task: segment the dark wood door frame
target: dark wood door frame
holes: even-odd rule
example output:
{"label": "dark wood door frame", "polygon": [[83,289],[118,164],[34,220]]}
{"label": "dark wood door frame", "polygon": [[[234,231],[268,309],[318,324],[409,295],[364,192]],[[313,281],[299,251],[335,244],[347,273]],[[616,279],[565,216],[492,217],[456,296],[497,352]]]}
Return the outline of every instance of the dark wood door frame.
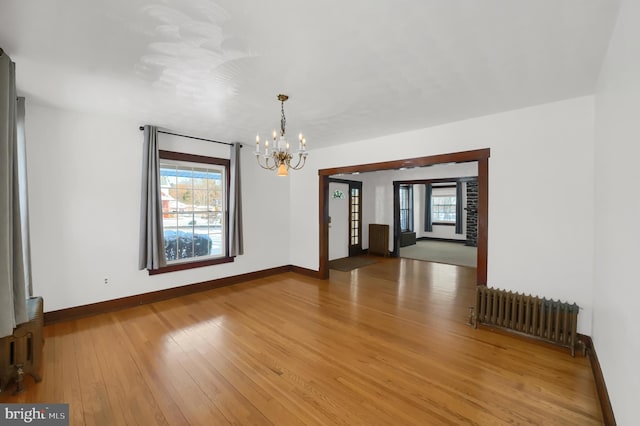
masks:
{"label": "dark wood door frame", "polygon": [[[347,184],[349,187],[348,200],[349,198],[349,213],[348,220],[349,224],[348,247],[348,253],[349,257],[358,255],[362,253],[362,183],[361,181],[333,178],[329,178],[329,183],[338,183]],[[359,243],[356,248],[351,244],[352,238],[352,215],[353,213],[352,208],[351,193],[354,188],[359,189],[359,193],[360,203],[358,213],[358,231]]]}
{"label": "dark wood door frame", "polygon": [[319,170],[319,267],[318,276],[323,279],[329,279],[328,250],[328,221],[329,177],[340,173],[344,174],[390,170],[405,168],[421,167],[438,164],[474,162],[478,161],[478,239],[477,262],[477,285],[487,285],[488,211],[488,160],[490,156],[490,148],[484,149],[474,150],[401,160],[364,164]]}

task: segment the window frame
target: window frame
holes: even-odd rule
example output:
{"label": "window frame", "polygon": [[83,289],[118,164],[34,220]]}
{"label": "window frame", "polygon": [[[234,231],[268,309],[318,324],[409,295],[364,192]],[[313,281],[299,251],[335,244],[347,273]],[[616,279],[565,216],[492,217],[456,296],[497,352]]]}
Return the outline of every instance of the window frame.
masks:
{"label": "window frame", "polygon": [[[414,209],[413,184],[400,184],[399,189],[399,202],[400,222],[399,224],[400,228],[400,232],[415,232],[414,219]],[[407,224],[408,228],[404,229],[402,227],[402,221],[403,211],[407,211]],[[402,204],[403,197],[402,192],[406,192],[407,207],[403,209]]]}
{"label": "window frame", "polygon": [[362,214],[361,197],[362,190],[361,186],[355,185],[350,185],[349,191],[350,195],[349,200],[349,209],[350,221],[349,225],[350,229],[349,236],[350,243],[349,246],[362,246],[361,242],[362,236],[360,231],[361,229]]}
{"label": "window frame", "polygon": [[[224,217],[223,238],[225,242],[225,255],[218,257],[199,260],[186,260],[179,262],[173,262],[157,269],[149,270],[149,275],[153,275],[214,265],[234,262],[235,257],[229,255],[229,230],[228,226],[229,220],[229,212],[228,207],[229,203],[230,175],[230,160],[228,159],[192,154],[163,150],[159,150],[159,157],[160,163],[164,160],[181,161],[199,164],[224,166],[226,175],[224,188],[225,208],[223,213]],[[164,235],[164,226],[163,228],[163,237]]]}
{"label": "window frame", "polygon": [[[457,204],[457,197],[454,193],[454,195],[432,195],[431,200],[431,204],[429,207],[431,210],[431,215],[433,219],[435,215],[433,208],[434,206],[434,200],[437,198],[451,198],[455,199],[454,204],[440,204],[438,205],[450,206],[454,206],[454,218],[452,221],[438,220],[432,219],[432,225],[449,226],[456,226],[455,211]],[[444,186],[439,187],[433,187],[436,188],[447,188]]]}

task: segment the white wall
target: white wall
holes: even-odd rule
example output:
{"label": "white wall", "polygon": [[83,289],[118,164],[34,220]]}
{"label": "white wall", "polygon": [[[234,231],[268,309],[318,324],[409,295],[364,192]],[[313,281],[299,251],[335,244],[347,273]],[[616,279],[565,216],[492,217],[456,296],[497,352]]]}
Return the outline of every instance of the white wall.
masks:
{"label": "white wall", "polygon": [[313,269],[318,269],[318,169],[426,156],[475,149],[490,148],[489,175],[488,274],[489,285],[578,303],[582,309],[578,326],[581,333],[590,334],[593,296],[593,235],[594,219],[593,96],[587,96],[504,113],[312,151],[305,168],[291,180],[291,207],[292,229],[295,234],[305,229],[310,238],[291,238],[291,264]]}
{"label": "white wall", "polygon": [[[46,310],[49,311],[112,299],[285,265],[289,264],[289,182],[257,167],[250,146],[242,149],[245,254],[232,263],[152,276],[137,270],[142,144],[142,133],[137,129],[141,123],[60,110],[33,104],[27,98],[27,117],[26,126],[33,278],[35,293],[44,297]],[[163,148],[214,154],[220,145],[180,140],[161,140]]]}
{"label": "white wall", "polygon": [[640,365],[637,360],[640,352],[640,323],[637,316],[640,291],[637,266],[640,256],[638,237],[640,233],[640,199],[638,195],[640,144],[639,114],[640,110],[640,2],[628,0],[622,2],[618,19],[602,69],[595,99],[595,126],[596,132],[595,155],[595,279],[593,329],[592,337],[605,379],[617,422],[621,425],[638,424],[638,403],[640,395]]}

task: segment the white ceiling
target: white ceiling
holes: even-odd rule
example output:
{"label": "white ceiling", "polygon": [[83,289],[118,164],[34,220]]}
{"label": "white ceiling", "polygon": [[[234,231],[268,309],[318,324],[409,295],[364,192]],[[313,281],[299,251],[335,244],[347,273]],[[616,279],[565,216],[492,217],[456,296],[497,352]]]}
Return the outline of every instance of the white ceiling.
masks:
{"label": "white ceiling", "polygon": [[322,0],[318,1],[280,0],[0,0],[0,46],[16,61],[18,90],[32,101],[71,109],[113,114],[195,135],[250,143],[258,130],[265,135],[279,125],[280,106],[275,96],[280,92],[291,96],[285,107],[289,133],[305,132],[310,149],[473,117],[593,93],[620,2],[609,0]]}

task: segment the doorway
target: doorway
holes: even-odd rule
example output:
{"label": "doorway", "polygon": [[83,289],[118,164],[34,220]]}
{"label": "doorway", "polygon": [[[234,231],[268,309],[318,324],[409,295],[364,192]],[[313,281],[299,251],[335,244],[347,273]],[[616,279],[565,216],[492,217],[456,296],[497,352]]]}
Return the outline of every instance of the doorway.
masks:
{"label": "doorway", "polygon": [[328,259],[329,261],[341,258],[356,256],[362,253],[362,182],[342,179],[329,178],[329,194],[328,198],[329,210],[328,222],[329,232],[329,250]]}
{"label": "doorway", "polygon": [[437,164],[478,162],[478,224],[477,237],[478,241],[476,279],[478,285],[486,285],[487,280],[488,216],[488,160],[490,156],[490,148],[482,149],[393,161],[357,165],[318,170],[319,178],[319,266],[318,277],[324,279],[329,278],[329,267],[328,263],[329,251],[329,229],[328,225],[329,211],[329,176],[339,174],[349,174],[359,172],[367,172],[429,166]]}
{"label": "doorway", "polygon": [[400,257],[476,268],[477,262],[477,175],[438,178],[393,180],[394,194],[394,226],[393,231],[394,255]]}

